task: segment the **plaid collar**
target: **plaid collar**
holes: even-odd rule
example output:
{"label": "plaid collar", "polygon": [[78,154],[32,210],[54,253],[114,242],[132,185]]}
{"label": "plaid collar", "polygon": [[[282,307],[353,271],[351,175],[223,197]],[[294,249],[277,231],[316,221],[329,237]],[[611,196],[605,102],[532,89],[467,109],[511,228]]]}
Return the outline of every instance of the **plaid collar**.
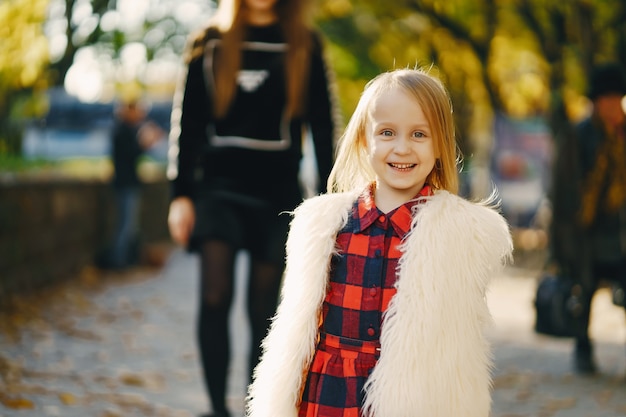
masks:
{"label": "plaid collar", "polygon": [[384,216],[391,220],[391,225],[399,236],[403,236],[409,231],[412,220],[412,208],[424,199],[421,198],[433,195],[432,187],[426,183],[414,198],[393,210],[385,214],[380,211],[375,205],[374,200],[374,183],[371,183],[363,192],[354,204],[353,211],[353,233],[357,233],[361,232],[373,224],[379,217]]}

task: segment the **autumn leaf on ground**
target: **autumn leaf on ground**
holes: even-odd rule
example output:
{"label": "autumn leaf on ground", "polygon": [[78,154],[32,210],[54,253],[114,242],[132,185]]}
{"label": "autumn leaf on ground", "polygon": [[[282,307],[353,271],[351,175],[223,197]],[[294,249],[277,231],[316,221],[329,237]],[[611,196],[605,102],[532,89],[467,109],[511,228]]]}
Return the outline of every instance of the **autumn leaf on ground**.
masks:
{"label": "autumn leaf on ground", "polygon": [[127,373],[129,374],[124,374],[120,376],[120,381],[126,385],[141,387],[145,386],[145,382],[144,380],[140,375]]}
{"label": "autumn leaf on ground", "polygon": [[75,405],[79,402],[76,396],[70,393],[59,393],[58,397],[63,404],[68,406]]}
{"label": "autumn leaf on ground", "polygon": [[130,386],[142,387],[148,389],[155,391],[164,389],[165,384],[165,380],[163,376],[159,374],[150,373],[140,374],[127,372],[120,375],[120,381],[124,384]]}
{"label": "autumn leaf on ground", "polygon": [[13,398],[1,396],[0,401],[5,407],[12,409],[34,409],[35,407],[33,402],[25,398],[19,397]]}

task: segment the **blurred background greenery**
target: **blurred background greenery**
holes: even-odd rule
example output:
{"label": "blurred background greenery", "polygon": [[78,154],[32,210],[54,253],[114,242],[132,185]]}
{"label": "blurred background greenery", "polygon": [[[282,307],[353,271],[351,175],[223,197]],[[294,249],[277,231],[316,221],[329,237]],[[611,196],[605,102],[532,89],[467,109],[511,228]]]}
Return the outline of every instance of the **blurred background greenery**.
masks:
{"label": "blurred background greenery", "polygon": [[[381,71],[399,67],[430,66],[443,77],[452,94],[461,147],[468,163],[486,164],[494,135],[494,121],[498,114],[515,119],[541,118],[554,133],[567,121],[582,117],[589,106],[584,96],[589,68],[596,63],[611,60],[626,62],[626,2],[622,0],[370,0],[317,0],[315,21],[327,39],[330,61],[336,74],[338,94],[345,120],[352,112],[365,82]],[[24,134],[27,123],[46,114],[50,105],[48,90],[61,88],[84,102],[110,102],[126,94],[145,94],[157,101],[171,100],[180,68],[180,57],[186,35],[202,25],[215,7],[210,0],[1,0],[0,12],[0,172],[20,168]]]}

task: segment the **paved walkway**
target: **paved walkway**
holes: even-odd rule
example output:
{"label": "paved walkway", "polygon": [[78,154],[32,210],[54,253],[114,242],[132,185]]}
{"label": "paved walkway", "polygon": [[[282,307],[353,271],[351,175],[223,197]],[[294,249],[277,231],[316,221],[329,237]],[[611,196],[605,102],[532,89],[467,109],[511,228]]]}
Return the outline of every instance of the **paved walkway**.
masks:
{"label": "paved walkway", "polygon": [[[197,258],[175,249],[163,269],[138,268],[123,274],[101,273],[87,269],[78,280],[20,305],[13,313],[0,315],[0,417],[118,417],[151,416],[194,417],[209,408],[201,382],[194,336],[197,272]],[[608,292],[602,292],[595,298],[592,334],[597,342],[597,352],[601,375],[593,378],[578,377],[570,372],[570,341],[538,336],[532,330],[534,315],[532,302],[536,281],[532,271],[511,267],[493,282],[487,297],[496,323],[488,335],[493,342],[496,365],[492,417],[626,417],[626,328],[623,311],[611,305]],[[249,336],[239,294],[232,314],[235,353],[229,388],[229,402],[236,417],[243,415],[245,346]],[[239,259],[241,268],[245,269],[245,256]],[[240,279],[238,289],[245,283]]]}

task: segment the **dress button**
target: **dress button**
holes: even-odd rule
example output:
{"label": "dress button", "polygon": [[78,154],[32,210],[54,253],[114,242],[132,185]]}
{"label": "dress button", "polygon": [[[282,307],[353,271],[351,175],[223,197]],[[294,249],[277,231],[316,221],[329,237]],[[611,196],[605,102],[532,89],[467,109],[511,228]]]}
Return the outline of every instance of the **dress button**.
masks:
{"label": "dress button", "polygon": [[368,328],[367,332],[369,336],[374,336],[376,332],[374,328],[373,327],[369,327],[371,328]]}
{"label": "dress button", "polygon": [[382,216],[379,216],[378,220],[382,223],[384,223],[386,219],[384,215],[380,215]]}
{"label": "dress button", "polygon": [[372,296],[376,296],[377,292],[377,288],[373,287],[374,288],[370,288],[370,295]]}
{"label": "dress button", "polygon": [[380,258],[381,257],[381,253],[382,253],[380,249],[376,249],[378,250],[375,250],[374,254],[376,258]]}

